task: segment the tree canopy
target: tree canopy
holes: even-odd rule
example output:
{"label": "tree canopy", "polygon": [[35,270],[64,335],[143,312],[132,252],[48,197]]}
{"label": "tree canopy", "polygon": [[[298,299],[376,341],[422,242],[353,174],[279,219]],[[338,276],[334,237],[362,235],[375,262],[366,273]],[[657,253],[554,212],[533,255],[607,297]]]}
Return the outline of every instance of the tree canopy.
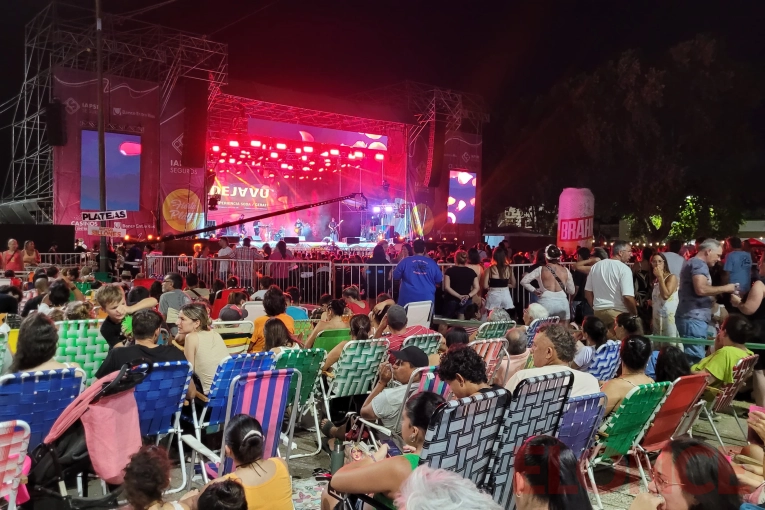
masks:
{"label": "tree canopy", "polygon": [[731,60],[717,40],[703,35],[676,45],[652,61],[632,49],[592,71],[566,80],[553,87],[548,94],[519,106],[518,113],[507,127],[505,154],[485,190],[491,201],[522,208],[540,204],[551,210],[557,207],[558,196],[564,187],[588,187],[596,196],[596,217],[631,220],[633,235],[657,242],[672,235],[686,235],[691,228],[699,235],[727,235],[736,232],[746,209],[762,200],[762,186],[751,186],[762,177],[762,161],[751,120],[761,100],[760,78],[743,65]]}

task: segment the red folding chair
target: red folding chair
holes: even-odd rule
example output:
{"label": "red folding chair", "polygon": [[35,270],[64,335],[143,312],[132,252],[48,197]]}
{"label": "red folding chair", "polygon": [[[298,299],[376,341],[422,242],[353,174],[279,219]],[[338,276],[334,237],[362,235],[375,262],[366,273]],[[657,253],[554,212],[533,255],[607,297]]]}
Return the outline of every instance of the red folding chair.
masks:
{"label": "red folding chair", "polygon": [[213,304],[211,315],[212,319],[218,319],[220,311],[225,307],[228,301],[229,295],[235,292],[245,292],[244,289],[223,289],[221,293],[220,297],[216,297]]}

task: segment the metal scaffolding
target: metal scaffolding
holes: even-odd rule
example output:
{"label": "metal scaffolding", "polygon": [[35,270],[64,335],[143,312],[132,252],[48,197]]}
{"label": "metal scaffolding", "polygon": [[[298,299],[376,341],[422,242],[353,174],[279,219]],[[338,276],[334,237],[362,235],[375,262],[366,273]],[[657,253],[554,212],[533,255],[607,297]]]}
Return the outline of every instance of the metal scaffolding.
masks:
{"label": "metal scaffolding", "polygon": [[[23,223],[50,223],[52,219],[53,187],[53,152],[46,135],[45,109],[52,99],[52,79],[55,66],[96,72],[96,36],[95,13],[91,10],[52,1],[25,26],[24,80],[17,98],[12,126],[12,160],[0,197],[0,221]],[[228,82],[228,45],[209,40],[204,37],[116,15],[104,14],[103,19],[103,73],[161,83],[161,114],[179,77],[209,81],[208,107],[219,96],[221,86]]]}

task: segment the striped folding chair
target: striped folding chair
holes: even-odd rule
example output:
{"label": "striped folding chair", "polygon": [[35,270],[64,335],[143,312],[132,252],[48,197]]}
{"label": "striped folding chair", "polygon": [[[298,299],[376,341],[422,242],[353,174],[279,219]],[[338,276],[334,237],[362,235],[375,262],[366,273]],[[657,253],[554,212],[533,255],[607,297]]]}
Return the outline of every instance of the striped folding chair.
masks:
{"label": "striped folding chair", "polygon": [[437,333],[432,334],[414,335],[405,338],[402,344],[402,349],[408,346],[414,346],[418,347],[428,355],[435,354],[438,350],[441,339],[441,335]]}
{"label": "striped folding chair", "polygon": [[154,363],[150,374],[133,390],[138,410],[140,427],[142,436],[156,436],[156,444],[160,442],[161,437],[167,434],[175,434],[178,445],[182,476],[182,481],[180,486],[166,492],[171,493],[178,492],[186,486],[185,458],[181,438],[180,415],[192,375],[192,368],[187,361]]}
{"label": "striped folding chair", "polygon": [[532,346],[534,338],[541,327],[553,324],[557,324],[559,321],[559,317],[555,316],[540,319],[536,319],[527,327],[526,334],[527,332],[528,349]]}
{"label": "striped folding chair", "polygon": [[508,330],[514,328],[516,325],[515,321],[510,320],[508,321],[488,321],[481,324],[477,331],[476,340],[482,340],[504,338]]}
{"label": "striped folding chair", "polygon": [[605,411],[606,398],[604,393],[599,392],[594,394],[568,398],[562,415],[558,433],[558,438],[572,450],[578,460],[582,459],[593,445]]}
{"label": "striped folding chair", "polygon": [[240,354],[229,357],[219,365],[214,376],[209,393],[205,396],[206,402],[198,411],[196,402],[192,403],[194,407],[192,417],[196,437],[201,441],[201,429],[211,426],[222,425],[225,420],[226,410],[231,382],[235,377],[258,371],[271,370],[274,365],[274,354],[270,352]]}
{"label": "striped folding chair", "polygon": [[752,374],[755,366],[759,357],[757,354],[740,359],[733,369],[733,382],[725,384],[719,389],[710,388],[710,390],[716,393],[714,400],[710,403],[708,407],[704,407],[703,410],[713,430],[720,445],[725,448],[724,444],[713,420],[710,412],[717,413],[729,408],[733,414],[734,418],[744,437],[747,441],[747,433],[742,426],[734,407],[731,405],[736,395]]}
{"label": "striped folding chair", "polygon": [[82,368],[86,375],[86,384],[90,385],[95,378],[95,374],[107,355],[110,347],[100,333],[102,320],[77,320],[56,322],[59,334],[59,341],[55,358],[60,363],[72,362],[76,363]]}
{"label": "striped folding chair", "polygon": [[602,345],[596,350],[590,363],[587,368],[587,372],[594,376],[599,381],[607,381],[613,379],[621,363],[620,354],[621,342],[615,342],[609,341]]}
{"label": "striped folding chair", "polygon": [[334,347],[341,343],[341,342],[351,340],[350,329],[330,329],[321,331],[317,336],[312,347],[323,349],[330,353]]}
{"label": "striped folding chair", "polygon": [[0,377],[0,421],[9,421],[16,419],[26,422],[31,430],[30,443],[35,447],[41,443],[66,407],[76,399],[84,386],[85,374],[80,368],[45,371],[13,373]]}
{"label": "striped folding chair", "polygon": [[329,414],[331,400],[342,397],[366,394],[372,389],[379,367],[389,348],[389,342],[384,339],[375,339],[371,340],[360,340],[350,341],[346,344],[336,365],[333,378],[329,381],[328,387],[323,396],[325,403],[325,408]]}
{"label": "striped folding chair", "polygon": [[254,323],[251,321],[244,320],[242,321],[214,321],[211,325],[212,330],[220,334],[230,354],[238,354],[246,352],[249,346],[254,330]]}
{"label": "striped folding chair", "polygon": [[509,357],[506,348],[507,342],[504,338],[477,340],[470,343],[469,346],[475,350],[482,358],[486,365],[486,369],[488,380],[492,381],[495,372],[499,366],[503,357]]}
{"label": "striped folding chair", "polygon": [[[301,383],[301,373],[293,369],[281,369],[247,373],[234,377],[229,388],[224,425],[224,439],[226,426],[232,417],[239,414],[246,414],[253,417],[261,424],[264,440],[264,459],[277,456],[281,430],[290,393],[290,386],[293,379],[297,379],[297,390],[299,394]],[[208,457],[216,464],[216,478],[233,470],[232,460],[225,457],[225,448],[221,448],[221,456],[208,455],[209,450],[196,438],[190,435],[184,435],[181,439],[195,451],[188,469],[195,464],[197,452]],[[293,400],[288,427],[288,440],[285,459],[290,457],[298,400],[293,395]]]}
{"label": "striped folding chair", "polygon": [[8,502],[7,510],[16,510],[16,498],[22,475],[22,470],[30,440],[30,426],[25,422],[20,420],[0,421],[0,498],[6,498]]}
{"label": "striped folding chair", "polygon": [[307,349],[303,350],[284,350],[276,363],[276,369],[292,369],[297,371],[303,376],[299,394],[297,390],[297,378],[292,378],[287,406],[292,406],[295,395],[299,395],[299,399],[297,406],[299,417],[310,411],[313,416],[317,439],[317,448],[313,453],[292,455],[291,458],[297,458],[316,455],[321,452],[321,439],[316,397],[316,392],[320,388],[322,368],[328,353],[322,349]]}

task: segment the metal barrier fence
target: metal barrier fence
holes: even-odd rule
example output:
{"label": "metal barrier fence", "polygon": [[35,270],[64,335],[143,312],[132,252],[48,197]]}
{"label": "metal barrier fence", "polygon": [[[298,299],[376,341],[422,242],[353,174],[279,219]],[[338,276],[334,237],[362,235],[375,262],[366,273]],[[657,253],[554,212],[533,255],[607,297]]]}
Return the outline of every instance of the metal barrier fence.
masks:
{"label": "metal barrier fence", "polygon": [[41,259],[40,266],[46,267],[49,266],[55,266],[60,269],[74,267],[80,267],[91,263],[95,263],[95,254],[93,253],[83,252],[85,253],[41,253],[40,255]]}

